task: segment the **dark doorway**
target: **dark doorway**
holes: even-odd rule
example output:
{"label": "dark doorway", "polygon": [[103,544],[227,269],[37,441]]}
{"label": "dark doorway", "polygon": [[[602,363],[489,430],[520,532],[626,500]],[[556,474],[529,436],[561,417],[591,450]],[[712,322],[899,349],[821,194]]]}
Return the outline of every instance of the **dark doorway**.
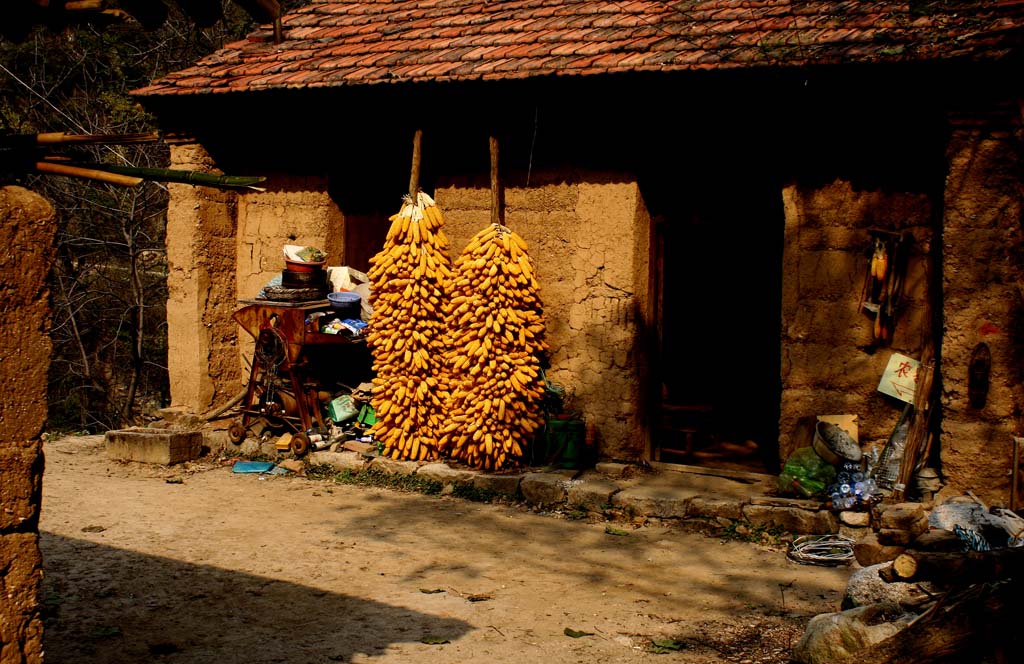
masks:
{"label": "dark doorway", "polygon": [[780,337],[784,217],[780,186],[726,180],[698,187],[654,221],[655,246],[654,275],[657,297],[659,391],[655,395],[657,417],[652,437],[654,461],[771,473],[777,470],[780,397]]}

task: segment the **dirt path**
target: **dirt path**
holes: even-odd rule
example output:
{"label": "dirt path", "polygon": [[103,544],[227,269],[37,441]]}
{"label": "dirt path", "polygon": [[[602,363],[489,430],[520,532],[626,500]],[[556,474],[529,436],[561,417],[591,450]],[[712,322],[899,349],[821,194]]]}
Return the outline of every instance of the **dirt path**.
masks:
{"label": "dirt path", "polygon": [[[46,442],[42,530],[47,663],[179,662],[229,664],[351,662],[647,662],[786,662],[810,615],[837,610],[850,569],[799,565],[786,559],[784,549],[704,537],[664,527],[631,528],[626,535],[606,534],[605,525],[535,514],[523,508],[349,486],[291,476],[263,477],[236,473],[212,460],[197,472],[107,461],[100,436]],[[659,654],[650,651],[653,639],[669,639],[683,649]],[[590,634],[572,639],[566,628]]]}

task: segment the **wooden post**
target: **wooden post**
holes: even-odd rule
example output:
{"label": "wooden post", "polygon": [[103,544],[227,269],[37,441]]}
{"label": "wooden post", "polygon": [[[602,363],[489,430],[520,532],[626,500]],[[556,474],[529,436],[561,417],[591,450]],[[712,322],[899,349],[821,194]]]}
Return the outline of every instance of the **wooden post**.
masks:
{"label": "wooden post", "polygon": [[498,224],[502,224],[502,217],[499,176],[499,145],[498,138],[492,135],[489,140],[490,146],[490,171],[491,193],[491,223]]}
{"label": "wooden post", "polygon": [[422,129],[416,129],[414,134],[411,173],[409,187],[409,194],[411,201],[415,204],[417,194],[419,190],[419,183],[421,163]]}

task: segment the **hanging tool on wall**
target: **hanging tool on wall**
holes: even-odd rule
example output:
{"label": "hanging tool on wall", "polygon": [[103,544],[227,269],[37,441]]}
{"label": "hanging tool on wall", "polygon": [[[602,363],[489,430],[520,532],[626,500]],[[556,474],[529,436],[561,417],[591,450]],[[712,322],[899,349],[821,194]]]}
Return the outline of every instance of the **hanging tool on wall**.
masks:
{"label": "hanging tool on wall", "polygon": [[863,288],[860,307],[874,317],[872,337],[874,346],[886,346],[891,342],[900,306],[907,269],[907,263],[910,245],[913,239],[909,233],[897,233],[879,230],[871,230],[872,244],[871,257]]}

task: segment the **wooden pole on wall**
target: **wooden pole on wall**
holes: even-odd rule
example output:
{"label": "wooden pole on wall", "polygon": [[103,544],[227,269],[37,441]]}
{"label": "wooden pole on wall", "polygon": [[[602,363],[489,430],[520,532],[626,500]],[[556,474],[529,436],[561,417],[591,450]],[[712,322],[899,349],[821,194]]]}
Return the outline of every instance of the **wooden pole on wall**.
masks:
{"label": "wooden pole on wall", "polygon": [[489,140],[490,146],[490,172],[491,194],[491,223],[496,224],[501,224],[500,186],[499,177],[499,147],[498,138],[492,135]]}
{"label": "wooden pole on wall", "polygon": [[413,150],[411,172],[409,187],[409,196],[415,204],[417,194],[419,190],[419,183],[421,163],[422,129],[416,129],[413,141]]}

